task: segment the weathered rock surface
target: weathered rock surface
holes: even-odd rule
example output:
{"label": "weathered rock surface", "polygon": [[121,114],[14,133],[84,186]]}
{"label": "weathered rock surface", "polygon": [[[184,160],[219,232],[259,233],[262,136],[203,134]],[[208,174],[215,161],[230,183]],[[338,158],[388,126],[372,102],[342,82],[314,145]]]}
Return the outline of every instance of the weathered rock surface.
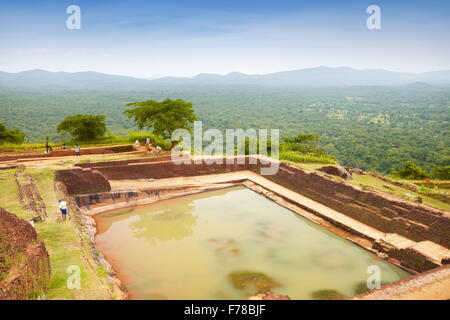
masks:
{"label": "weathered rock surface", "polygon": [[328,174],[333,175],[349,180],[353,179],[351,174],[345,167],[339,166],[325,166],[317,170],[324,172]]}
{"label": "weathered rock surface", "polygon": [[14,300],[35,299],[43,295],[50,277],[50,263],[48,253],[43,242],[37,240],[37,235],[35,229],[26,221],[18,218],[14,215],[1,208],[0,209],[0,300]]}
{"label": "weathered rock surface", "polygon": [[56,172],[56,179],[64,184],[67,189],[67,191],[70,195],[105,192],[112,190],[110,184],[103,174],[97,170],[87,169],[73,169],[71,170],[61,170]]}

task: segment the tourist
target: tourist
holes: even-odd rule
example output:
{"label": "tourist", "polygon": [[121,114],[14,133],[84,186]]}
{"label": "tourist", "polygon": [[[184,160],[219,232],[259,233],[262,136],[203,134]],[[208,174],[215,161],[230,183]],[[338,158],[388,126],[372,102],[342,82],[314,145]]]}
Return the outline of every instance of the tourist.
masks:
{"label": "tourist", "polygon": [[75,145],[74,151],[75,151],[76,156],[80,156],[80,149],[79,145]]}
{"label": "tourist", "polygon": [[151,148],[151,144],[150,141],[151,143],[150,137],[147,136],[146,139],[146,149],[147,151],[151,151],[150,146]]}
{"label": "tourist", "polygon": [[61,212],[63,222],[64,221],[66,220],[67,212],[68,214],[67,202],[63,200],[59,200],[59,202],[58,206]]}
{"label": "tourist", "polygon": [[48,140],[45,145],[46,151],[47,154],[51,152],[52,152],[52,147],[49,145]]}

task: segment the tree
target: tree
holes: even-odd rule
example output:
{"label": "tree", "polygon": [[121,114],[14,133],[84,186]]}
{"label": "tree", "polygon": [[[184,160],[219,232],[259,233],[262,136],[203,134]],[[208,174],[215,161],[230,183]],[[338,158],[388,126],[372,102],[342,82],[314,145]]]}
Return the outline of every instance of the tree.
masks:
{"label": "tree", "polygon": [[293,138],[286,138],[288,137],[283,138],[284,144],[284,148],[288,150],[303,154],[308,154],[321,155],[325,154],[325,150],[316,146],[316,143],[320,141],[320,137],[314,134],[300,134]]}
{"label": "tree", "polygon": [[[167,99],[161,102],[150,100],[139,102],[133,102],[126,105],[134,108],[123,111],[130,118],[134,118],[134,120],[140,129],[147,128],[151,130],[156,134],[164,137],[165,138],[171,138],[172,132],[178,129],[189,129],[190,124],[194,122],[197,118],[193,109],[192,103],[179,99],[175,100]],[[175,144],[175,141],[172,141],[172,148]]]}
{"label": "tree", "polygon": [[431,175],[433,179],[444,180],[450,180],[450,166],[443,166],[435,165],[432,170]]}
{"label": "tree", "polygon": [[86,115],[76,114],[78,115],[69,116],[64,119],[57,127],[58,133],[65,132],[71,135],[75,140],[84,141],[90,141],[98,139],[104,137],[107,130],[105,122],[105,115]]}
{"label": "tree", "polygon": [[15,143],[20,144],[18,143],[23,143],[25,139],[25,134],[19,130],[16,129],[12,130],[8,130],[1,122],[0,125],[0,143],[6,142],[11,143]]}
{"label": "tree", "polygon": [[415,165],[414,163],[410,161],[406,161],[403,165],[399,170],[392,170],[393,174],[396,175],[401,178],[409,180],[416,180],[423,179],[428,177],[428,173],[423,169],[419,166]]}

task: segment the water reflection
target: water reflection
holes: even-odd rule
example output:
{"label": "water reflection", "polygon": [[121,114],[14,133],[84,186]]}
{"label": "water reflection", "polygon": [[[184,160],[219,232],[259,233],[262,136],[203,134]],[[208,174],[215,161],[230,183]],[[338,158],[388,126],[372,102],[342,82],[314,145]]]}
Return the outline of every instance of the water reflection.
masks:
{"label": "water reflection", "polygon": [[196,206],[192,203],[187,203],[181,210],[179,207],[175,208],[170,208],[156,212],[150,212],[139,215],[139,219],[132,222],[129,225],[136,237],[143,238],[151,244],[172,240],[179,240],[193,235],[193,229],[197,223],[198,216],[193,215]]}

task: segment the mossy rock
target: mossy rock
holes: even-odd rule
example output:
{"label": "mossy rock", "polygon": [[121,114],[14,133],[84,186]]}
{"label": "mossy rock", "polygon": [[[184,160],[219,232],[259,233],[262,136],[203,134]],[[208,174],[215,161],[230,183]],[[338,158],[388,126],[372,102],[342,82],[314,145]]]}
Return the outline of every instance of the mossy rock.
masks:
{"label": "mossy rock", "polygon": [[323,289],[325,290],[320,290],[312,292],[312,298],[315,300],[344,300],[348,298],[347,296],[334,289]]}
{"label": "mossy rock", "polygon": [[[367,283],[365,282],[360,282],[356,284],[354,288],[354,294],[357,295],[367,292],[367,291],[372,290],[367,288]],[[388,283],[385,282],[382,282],[381,285],[382,286]]]}
{"label": "mossy rock", "polygon": [[259,272],[247,271],[236,271],[229,273],[228,277],[235,288],[244,291],[248,295],[252,295],[260,293],[264,293],[272,290],[272,288],[281,286],[281,284],[277,282],[268,276],[263,273]]}

